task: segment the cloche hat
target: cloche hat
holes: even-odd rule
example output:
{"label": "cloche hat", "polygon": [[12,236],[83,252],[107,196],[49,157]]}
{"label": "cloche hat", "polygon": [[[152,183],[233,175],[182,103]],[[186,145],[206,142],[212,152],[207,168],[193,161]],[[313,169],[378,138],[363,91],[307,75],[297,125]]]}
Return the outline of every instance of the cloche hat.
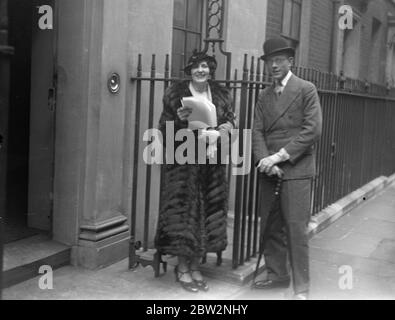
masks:
{"label": "cloche hat", "polygon": [[192,67],[203,61],[206,61],[209,66],[210,70],[210,74],[214,73],[217,67],[217,63],[216,59],[212,56],[209,55],[205,52],[199,52],[195,49],[192,55],[188,60],[188,62],[184,69],[184,71],[188,76],[189,74],[190,76]]}

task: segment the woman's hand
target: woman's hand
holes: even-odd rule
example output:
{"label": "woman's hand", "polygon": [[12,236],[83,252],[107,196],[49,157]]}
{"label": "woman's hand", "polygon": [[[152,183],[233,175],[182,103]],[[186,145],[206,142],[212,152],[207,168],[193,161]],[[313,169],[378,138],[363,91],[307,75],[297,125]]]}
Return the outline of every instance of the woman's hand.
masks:
{"label": "woman's hand", "polygon": [[207,139],[208,137],[208,143],[211,144],[215,144],[217,140],[220,136],[220,132],[216,130],[209,130],[203,129],[201,133],[201,137],[204,139]]}
{"label": "woman's hand", "polygon": [[220,132],[216,130],[210,130],[202,129],[201,134],[199,137],[199,138],[203,139],[208,143],[207,152],[207,157],[210,158],[214,158],[217,151],[217,147],[216,143],[218,139],[220,136]]}
{"label": "woman's hand", "polygon": [[217,128],[220,130],[224,130],[230,133],[233,128],[234,128],[231,122],[228,121],[228,122],[222,124]]}
{"label": "woman's hand", "polygon": [[183,107],[182,107],[177,110],[177,114],[179,118],[179,119],[183,121],[188,120],[189,116],[192,112],[192,108],[190,107],[185,107],[187,106]]}
{"label": "woman's hand", "polygon": [[210,160],[211,157],[212,159],[215,158],[215,155],[217,151],[217,146],[214,144],[210,144],[207,148],[207,156]]}

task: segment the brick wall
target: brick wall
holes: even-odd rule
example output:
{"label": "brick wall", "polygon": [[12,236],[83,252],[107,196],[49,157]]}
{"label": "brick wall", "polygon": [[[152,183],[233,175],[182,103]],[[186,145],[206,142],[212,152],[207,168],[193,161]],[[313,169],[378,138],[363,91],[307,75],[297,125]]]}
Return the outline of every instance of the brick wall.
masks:
{"label": "brick wall", "polygon": [[266,39],[274,37],[279,36],[281,32],[282,22],[282,16],[283,0],[268,0],[267,16],[267,20]]}
{"label": "brick wall", "polygon": [[[353,72],[353,77],[378,82],[384,82],[386,62],[386,49],[385,45],[387,30],[387,13],[392,5],[389,6],[386,0],[369,1],[369,4],[362,13],[360,24],[361,28],[358,48],[354,48],[351,55],[356,57],[352,64]],[[311,3],[311,16],[310,21],[301,21],[302,24],[309,23],[310,27],[307,43],[308,47],[307,53],[307,59],[304,59],[304,66],[321,70],[321,71],[330,72],[332,67],[332,43],[334,28],[338,27],[337,21],[334,21],[334,9],[333,2],[329,0],[313,0]],[[283,0],[268,0],[266,34],[266,38],[277,36],[281,34]],[[372,23],[374,17],[381,22],[381,26],[376,38],[375,44],[372,43]],[[359,0],[346,0],[345,3],[353,6],[358,10],[363,9]]]}
{"label": "brick wall", "polygon": [[314,0],[312,3],[311,26],[310,33],[309,54],[308,67],[319,69],[326,72],[330,71],[330,65],[333,23],[333,6],[331,1],[325,0]]}
{"label": "brick wall", "polygon": [[[309,57],[307,66],[325,71],[329,71],[330,65],[330,54],[332,31],[331,33],[332,25],[333,7],[331,1],[325,0],[312,0],[313,8],[312,6],[311,32],[309,44]],[[280,35],[282,24],[282,14],[283,0],[268,0],[267,19],[267,25],[266,38],[274,37]],[[307,22],[305,21],[301,21],[302,24]]]}

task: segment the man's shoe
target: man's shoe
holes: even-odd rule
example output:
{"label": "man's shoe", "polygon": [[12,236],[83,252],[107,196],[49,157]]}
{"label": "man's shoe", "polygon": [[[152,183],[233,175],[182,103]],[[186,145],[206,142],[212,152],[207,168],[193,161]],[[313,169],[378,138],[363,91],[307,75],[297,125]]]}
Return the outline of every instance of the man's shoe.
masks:
{"label": "man's shoe", "polygon": [[293,296],[293,300],[309,300],[308,294],[306,293],[298,293],[300,294],[296,294]]}
{"label": "man's shoe", "polygon": [[290,280],[275,280],[265,279],[267,280],[258,281],[254,283],[253,283],[252,287],[256,289],[269,289],[284,288],[282,289],[288,288],[290,284]]}

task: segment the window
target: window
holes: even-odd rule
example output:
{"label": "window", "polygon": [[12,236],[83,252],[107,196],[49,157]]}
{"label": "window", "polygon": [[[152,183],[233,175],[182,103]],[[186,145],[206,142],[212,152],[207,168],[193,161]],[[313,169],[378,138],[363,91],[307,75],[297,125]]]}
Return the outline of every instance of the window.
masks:
{"label": "window", "polygon": [[173,31],[172,58],[172,76],[180,76],[189,56],[191,56],[194,49],[201,50],[202,38],[203,0],[174,0]]}
{"label": "window", "polygon": [[299,42],[300,34],[301,18],[302,4],[302,0],[283,0],[283,8],[282,31],[282,35],[292,41],[295,48],[296,48]]}

